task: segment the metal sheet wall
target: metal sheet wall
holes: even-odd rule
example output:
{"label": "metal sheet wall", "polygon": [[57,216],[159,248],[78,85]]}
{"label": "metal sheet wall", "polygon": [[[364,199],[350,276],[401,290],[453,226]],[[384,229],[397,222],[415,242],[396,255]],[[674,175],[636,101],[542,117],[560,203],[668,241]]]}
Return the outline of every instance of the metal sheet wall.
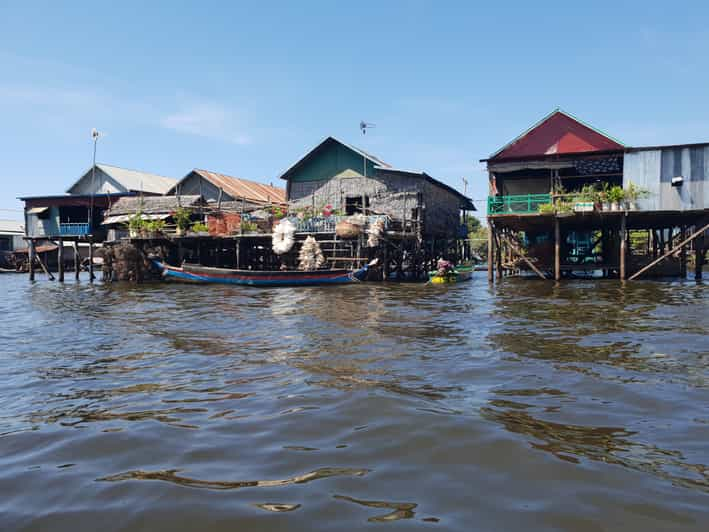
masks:
{"label": "metal sheet wall", "polygon": [[[631,182],[649,191],[649,197],[638,201],[638,207],[643,210],[678,211],[708,209],[709,202],[709,146],[670,148],[633,151],[624,155],[624,186],[627,188]],[[673,177],[683,176],[683,186],[673,187],[671,183]]]}

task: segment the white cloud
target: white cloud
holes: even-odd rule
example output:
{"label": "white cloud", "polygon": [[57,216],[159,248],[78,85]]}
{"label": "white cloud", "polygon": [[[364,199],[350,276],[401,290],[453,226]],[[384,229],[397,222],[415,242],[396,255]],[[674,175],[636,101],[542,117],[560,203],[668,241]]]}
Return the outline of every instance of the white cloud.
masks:
{"label": "white cloud", "polygon": [[183,105],[179,110],[164,117],[160,122],[162,127],[182,133],[220,140],[242,145],[251,143],[251,138],[243,132],[244,127],[243,122],[236,111],[220,104],[212,102],[191,102]]}

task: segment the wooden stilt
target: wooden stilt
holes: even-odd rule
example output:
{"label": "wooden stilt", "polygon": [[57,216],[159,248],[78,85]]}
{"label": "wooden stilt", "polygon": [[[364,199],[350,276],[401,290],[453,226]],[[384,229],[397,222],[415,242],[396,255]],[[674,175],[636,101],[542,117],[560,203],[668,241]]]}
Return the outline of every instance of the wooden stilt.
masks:
{"label": "wooden stilt", "polygon": [[35,258],[35,243],[33,239],[29,239],[28,244],[29,278],[30,282],[35,280],[35,270],[34,266]]}
{"label": "wooden stilt", "polygon": [[703,261],[704,255],[704,250],[702,245],[703,243],[699,241],[695,243],[695,280],[701,280],[702,278]]}
{"label": "wooden stilt", "polygon": [[[55,280],[55,279],[54,275],[50,272],[47,266],[43,260],[42,259],[41,254],[37,254],[37,260],[39,263],[42,269],[47,275],[49,280]],[[46,255],[45,253],[45,257],[46,259]]]}
{"label": "wooden stilt", "polygon": [[[670,250],[641,269],[630,277],[629,280],[633,280],[669,256],[677,251],[683,246],[690,242],[708,230],[709,230],[709,224],[706,224],[681,242],[674,248]],[[695,276],[696,274],[696,268],[695,270]]]}
{"label": "wooden stilt", "polygon": [[78,281],[80,277],[80,271],[81,267],[80,262],[80,255],[79,250],[78,243],[75,239],[73,242],[74,264],[74,272],[75,280]]}
{"label": "wooden stilt", "polygon": [[495,249],[494,243],[495,241],[493,233],[494,229],[492,224],[490,222],[488,225],[488,249],[487,258],[488,280],[490,283],[494,282],[493,263],[493,259],[495,254],[494,247]]}
{"label": "wooden stilt", "polygon": [[622,281],[626,280],[626,217],[624,213],[621,218],[619,233],[620,253],[620,280]]}
{"label": "wooden stilt", "polygon": [[[686,279],[687,273],[687,253],[686,246],[682,246],[680,250],[680,275],[682,279]],[[684,224],[680,229],[680,234],[679,238],[681,241],[685,240],[687,228]]]}
{"label": "wooden stilt", "polygon": [[57,254],[58,280],[60,282],[64,282],[64,244],[63,239],[60,238],[58,242]]}
{"label": "wooden stilt", "polygon": [[94,272],[94,268],[93,261],[94,257],[93,240],[89,238],[89,279],[92,283],[95,279]]}
{"label": "wooden stilt", "polygon": [[559,281],[561,277],[560,262],[560,245],[561,241],[560,228],[560,222],[558,217],[555,217],[555,230],[554,232],[555,236],[554,249],[555,253],[554,262],[555,273],[554,273],[556,281]]}
{"label": "wooden stilt", "polygon": [[498,281],[502,279],[502,253],[501,232],[497,230],[495,235],[496,241],[496,274]]}

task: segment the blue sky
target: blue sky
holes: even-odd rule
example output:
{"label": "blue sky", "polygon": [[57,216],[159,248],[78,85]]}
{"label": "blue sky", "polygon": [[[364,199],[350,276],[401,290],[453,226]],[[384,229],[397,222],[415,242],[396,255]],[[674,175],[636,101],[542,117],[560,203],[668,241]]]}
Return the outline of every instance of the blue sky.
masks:
{"label": "blue sky", "polygon": [[[324,2],[149,2],[25,2],[0,1],[0,218],[22,218],[16,196],[63,192],[91,163],[91,127],[106,133],[99,143],[98,161],[179,178],[195,167],[275,184],[280,173],[328,134],[371,152],[397,167],[421,169],[462,190],[462,177],[469,179],[469,195],[480,200],[487,195],[487,180],[479,161],[558,106],[631,145],[709,141],[709,58],[708,3],[669,8],[667,3],[573,2]],[[364,139],[357,128],[362,118],[377,125]]]}

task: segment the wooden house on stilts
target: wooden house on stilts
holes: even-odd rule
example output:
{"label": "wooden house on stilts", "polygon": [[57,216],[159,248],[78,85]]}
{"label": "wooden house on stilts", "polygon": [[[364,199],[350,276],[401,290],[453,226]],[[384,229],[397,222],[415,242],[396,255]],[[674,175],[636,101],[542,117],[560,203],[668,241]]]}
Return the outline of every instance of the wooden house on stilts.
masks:
{"label": "wooden house on stilts", "polygon": [[488,255],[488,276],[490,281],[503,275],[528,270],[543,278],[560,279],[566,276],[598,274],[623,280],[647,276],[686,276],[688,251],[694,251],[695,276],[700,277],[705,251],[704,235],[709,227],[709,143],[647,147],[629,147],[561,110],[556,110],[486,159],[490,191],[487,207],[489,228]]}

